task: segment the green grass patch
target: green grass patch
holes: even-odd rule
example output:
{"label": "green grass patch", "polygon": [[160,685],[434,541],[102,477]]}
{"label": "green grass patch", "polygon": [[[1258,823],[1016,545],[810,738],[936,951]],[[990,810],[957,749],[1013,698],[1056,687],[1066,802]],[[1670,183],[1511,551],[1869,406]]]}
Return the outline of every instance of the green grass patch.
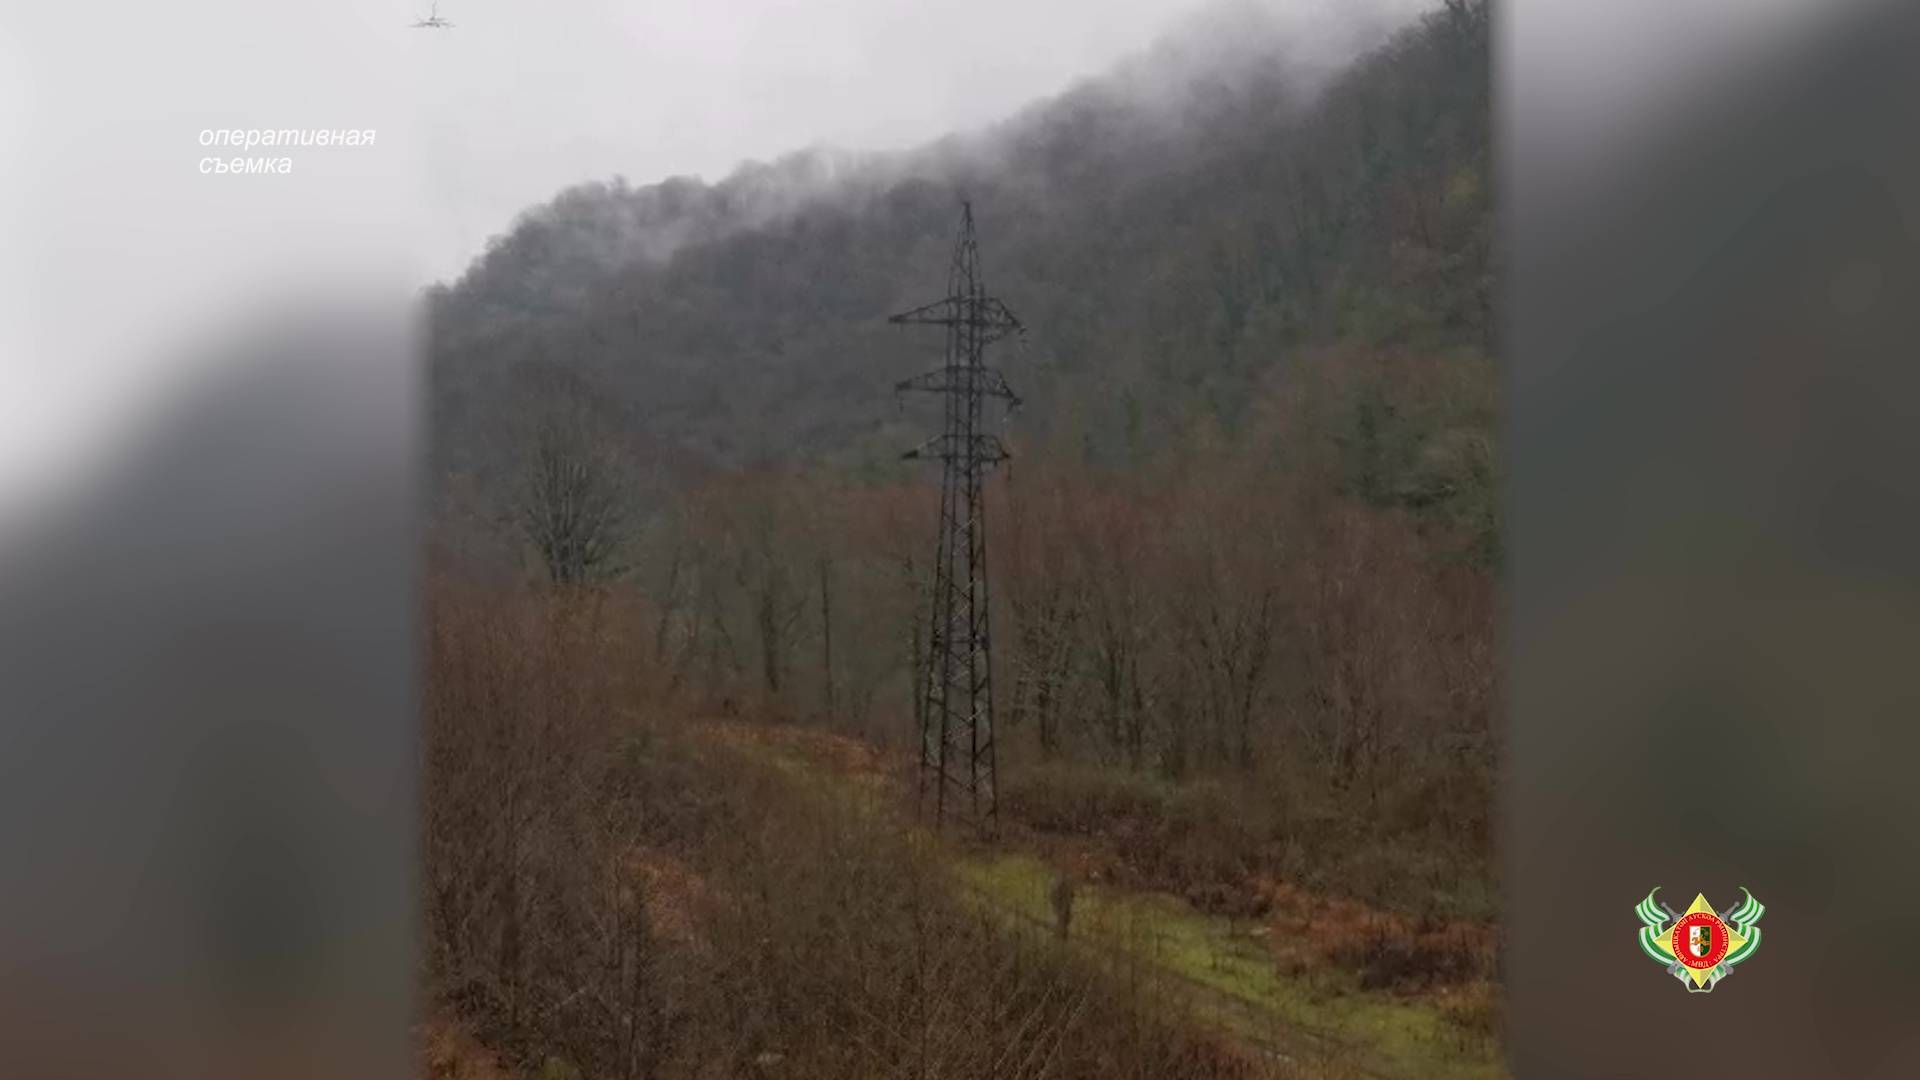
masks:
{"label": "green grass patch", "polygon": [[[1135,961],[1148,971],[1203,987],[1212,993],[1191,994],[1198,1013],[1238,1034],[1267,1042],[1300,1043],[1302,1034],[1344,1047],[1336,1052],[1366,1071],[1391,1076],[1472,1080],[1506,1075],[1496,1047],[1453,1024],[1444,1008],[1424,1001],[1360,991],[1349,974],[1332,971],[1283,974],[1265,943],[1243,932],[1251,927],[1197,912],[1182,899],[1163,894],[1127,892],[1081,885],[1072,921],[1074,939],[1111,952],[1117,962]],[[1049,897],[1056,875],[1044,860],[1017,852],[966,856],[955,864],[955,873],[968,892],[1011,922],[1042,933],[1051,930],[1053,917]]]}
{"label": "green grass patch", "polygon": [[[1162,892],[1082,883],[1074,907],[1072,935],[1120,981],[1187,1006],[1196,1018],[1221,1030],[1315,1065],[1346,1066],[1367,1075],[1445,1080],[1481,1080],[1506,1076],[1497,1039],[1463,1027],[1445,1004],[1360,989],[1355,973],[1325,967],[1293,974],[1282,971],[1268,942],[1248,934],[1258,923],[1205,914],[1184,899]],[[1054,918],[1050,895],[1058,876],[1054,867],[1035,854],[959,846],[950,852],[957,889],[1009,933],[1047,936]],[[853,783],[793,742],[734,738],[728,748],[771,767],[802,790],[858,805],[863,813],[882,814],[900,809],[871,783]],[[1173,785],[1107,783],[1107,801],[1178,801],[1184,793]]]}

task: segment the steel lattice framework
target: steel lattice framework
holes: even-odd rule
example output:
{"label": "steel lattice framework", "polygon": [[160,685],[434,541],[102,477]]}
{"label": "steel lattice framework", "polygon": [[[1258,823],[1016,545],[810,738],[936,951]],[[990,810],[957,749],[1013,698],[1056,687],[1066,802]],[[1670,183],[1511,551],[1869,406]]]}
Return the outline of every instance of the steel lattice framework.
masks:
{"label": "steel lattice framework", "polygon": [[944,399],[944,431],[903,457],[941,459],[943,467],[937,546],[931,593],[930,633],[921,677],[919,801],[924,808],[931,793],[936,826],[949,814],[948,802],[984,831],[992,831],[996,818],[991,628],[982,493],[983,475],[1008,455],[1000,440],[982,428],[983,405],[988,396],[1019,404],[1001,373],[983,364],[984,347],[1024,328],[1003,303],[984,294],[970,202],[962,204],[962,227],[953,253],[947,297],[888,319],[890,323],[939,325],[947,329],[944,365],[896,385],[896,389],[939,393]]}

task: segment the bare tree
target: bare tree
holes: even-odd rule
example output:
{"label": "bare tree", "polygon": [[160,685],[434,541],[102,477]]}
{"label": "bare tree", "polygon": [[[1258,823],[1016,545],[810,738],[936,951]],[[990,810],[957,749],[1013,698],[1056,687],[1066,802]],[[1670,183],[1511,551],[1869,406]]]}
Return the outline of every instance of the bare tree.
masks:
{"label": "bare tree", "polygon": [[534,429],[519,511],[520,524],[555,585],[575,585],[608,578],[620,570],[615,561],[623,540],[625,528],[623,470],[612,442],[596,430],[583,406],[566,403],[549,410]]}

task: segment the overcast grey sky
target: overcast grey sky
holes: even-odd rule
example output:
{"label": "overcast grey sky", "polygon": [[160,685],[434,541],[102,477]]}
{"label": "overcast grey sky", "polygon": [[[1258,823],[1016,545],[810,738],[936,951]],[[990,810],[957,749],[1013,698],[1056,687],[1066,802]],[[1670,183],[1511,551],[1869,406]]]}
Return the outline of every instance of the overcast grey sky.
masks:
{"label": "overcast grey sky", "polygon": [[[685,0],[589,0],[537,5],[450,0],[440,10],[459,25],[445,33],[416,32],[407,42],[422,127],[419,144],[429,185],[442,205],[430,243],[435,274],[450,273],[517,210],[579,180],[621,174],[639,184],[682,173],[718,180],[744,159],[765,159],[818,142],[867,151],[903,147],[991,122],[1136,52],[1208,0]],[[1255,0],[1267,7],[1299,11],[1303,25],[1356,5],[1355,0]],[[1386,8],[1424,8],[1430,0],[1371,0]]]}
{"label": "overcast grey sky", "polygon": [[[438,13],[458,25],[447,32],[408,28],[429,6],[409,0],[199,0],[170,3],[10,3],[0,18],[0,216],[0,398],[32,404],[0,424],[0,489],[72,456],[82,433],[116,429],[116,415],[182,375],[168,342],[216,329],[266,302],[329,282],[405,290],[456,274],[516,213],[573,183],[622,175],[637,185],[688,173],[717,181],[738,165],[824,142],[860,151],[902,148],[994,121],[1109,67],[1214,0],[1044,0],[443,0]],[[201,175],[205,128],[374,128],[373,147],[293,148],[289,175]],[[1304,38],[1363,7],[1411,15],[1438,0],[1229,0],[1281,12]]]}

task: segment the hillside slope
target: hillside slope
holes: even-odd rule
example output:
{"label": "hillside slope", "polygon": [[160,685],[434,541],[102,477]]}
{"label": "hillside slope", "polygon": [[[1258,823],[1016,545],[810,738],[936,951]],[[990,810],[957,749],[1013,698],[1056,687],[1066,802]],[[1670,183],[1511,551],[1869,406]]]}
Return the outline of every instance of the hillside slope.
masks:
{"label": "hillside slope", "polygon": [[514,409],[555,373],[598,401],[636,449],[725,465],[775,461],[885,469],[924,420],[899,414],[888,387],[931,362],[939,343],[885,325],[885,315],[939,296],[961,196],[975,202],[990,285],[1033,329],[1023,350],[1000,359],[1028,402],[1016,432],[1030,441],[1062,436],[1098,459],[1157,445],[1201,416],[1232,430],[1253,387],[1308,346],[1333,341],[1485,353],[1489,328],[1490,236],[1485,7],[1458,3],[1406,28],[1328,81],[1289,57],[1310,51],[1254,19],[1208,21],[1140,59],[991,129],[892,157],[810,150],[709,186],[685,178],[637,189],[620,182],[577,187],[527,215],[456,283],[430,292],[437,474],[466,473],[484,486],[505,467],[499,435]]}
{"label": "hillside slope", "polygon": [[[1303,1028],[1360,1002],[1372,1050],[1434,1076],[1431,1034],[1472,1042],[1439,1055],[1470,1073],[1491,1060],[1499,1010],[1486,991],[1500,916],[1493,827],[1499,759],[1498,400],[1488,314],[1492,273],[1486,5],[1452,0],[1329,73],[1337,48],[1291,38],[1240,7],[1206,19],[1138,60],[987,129],[888,156],[808,151],[717,184],[586,185],[530,213],[458,282],[429,294],[436,516],[429,566],[428,879],[437,882],[432,979],[463,1021],[492,1023],[489,1049],[521,1043],[520,1060],[630,1061],[637,1045],[693,1063],[791,1055],[794,1075],[864,1075],[908,1046],[890,1022],[910,942],[944,942],[967,1007],[923,1023],[953,1076],[1003,1076],[1006,1049],[1058,1044],[1060,1061],[1023,1076],[1241,1076],[1192,1019],[1160,1011],[1179,1001]],[[1122,997],[1135,982],[1093,973],[1086,1015],[1043,982],[1044,1007],[1005,1015],[1009,983],[1035,952],[969,906],[953,912],[979,933],[961,942],[900,905],[926,861],[893,820],[823,817],[783,764],[654,738],[689,718],[745,719],[755,732],[829,731],[902,762],[924,715],[936,470],[898,459],[929,432],[932,403],[894,404],[892,385],[937,363],[940,340],[885,318],[942,296],[962,198],[974,205],[988,285],[1032,330],[992,356],[1028,404],[1001,428],[1014,453],[982,493],[991,571],[994,791],[1018,841],[983,850],[982,869],[1028,914],[1052,872],[1100,874],[1085,911],[1156,915],[1197,998]],[[640,997],[597,926],[644,926],[628,908],[665,899],[628,864],[636,835],[746,899],[705,939],[728,949],[661,972]],[[1267,916],[1275,944],[1213,941],[1210,927]],[[635,1042],[645,1016],[685,1019]]]}

